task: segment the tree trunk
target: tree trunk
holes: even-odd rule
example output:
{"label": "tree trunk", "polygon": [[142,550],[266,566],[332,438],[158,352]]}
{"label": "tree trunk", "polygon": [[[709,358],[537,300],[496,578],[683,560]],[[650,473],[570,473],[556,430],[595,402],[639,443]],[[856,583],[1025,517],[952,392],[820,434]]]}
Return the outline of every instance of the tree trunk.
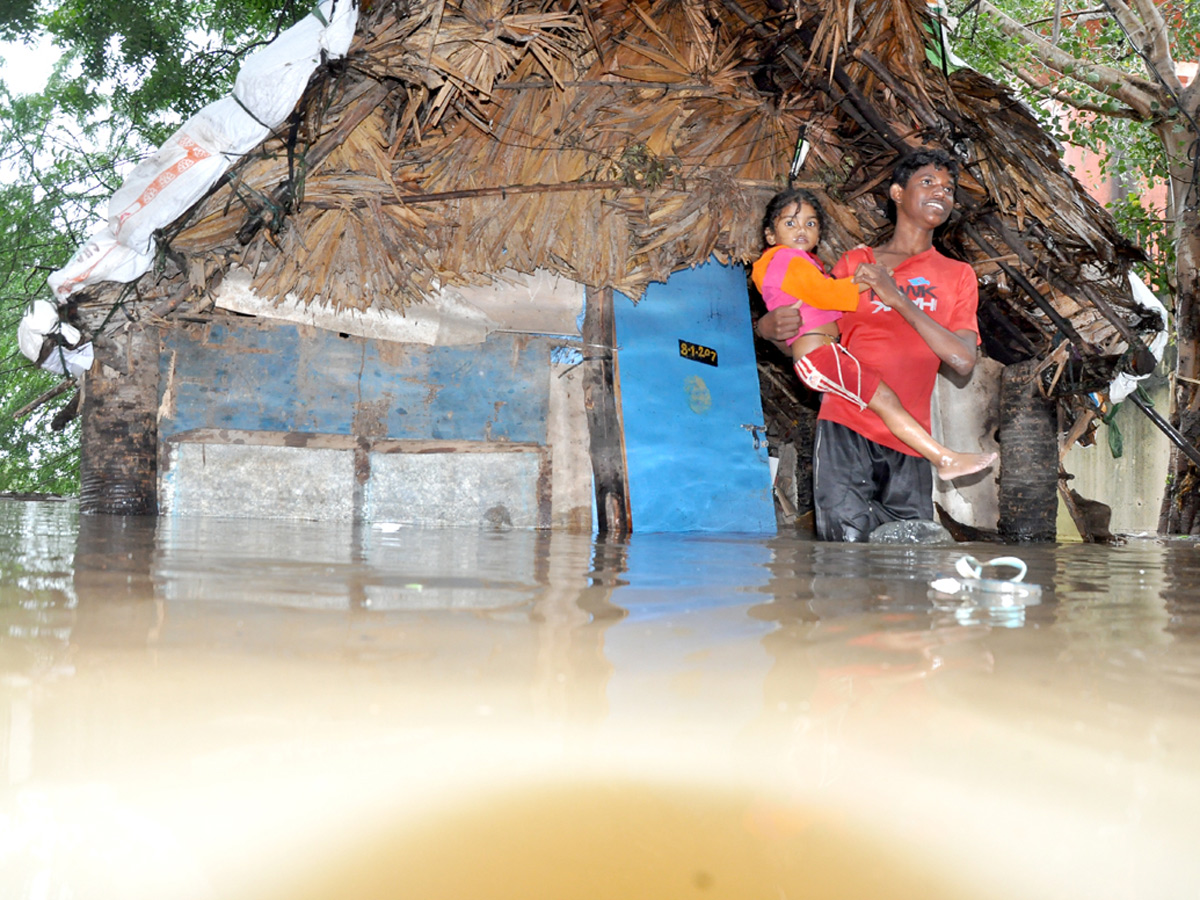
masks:
{"label": "tree trunk", "polygon": [[82,410],[80,487],[80,511],[86,514],[157,515],[157,421],[159,366],[159,331],[154,327],[134,327],[101,346],[98,360],[86,377]]}
{"label": "tree trunk", "polygon": [[1036,383],[1037,359],[1010,365],[1005,368],[1001,381],[1000,408],[999,532],[1006,541],[1054,541],[1057,536],[1057,494],[1058,472],[1057,407],[1041,395]]}
{"label": "tree trunk", "polygon": [[[1178,357],[1170,420],[1190,445],[1200,448],[1200,291],[1200,184],[1194,184],[1197,174],[1187,151],[1200,137],[1190,126],[1179,133],[1171,130],[1187,123],[1183,117],[1175,117],[1157,130],[1168,152],[1171,180],[1171,205],[1167,212],[1174,215],[1175,272],[1176,282],[1175,327]],[[1200,535],[1200,472],[1181,451],[1173,447],[1160,517],[1160,531],[1164,533]],[[1190,111],[1193,117],[1200,115],[1200,103],[1194,102]]]}

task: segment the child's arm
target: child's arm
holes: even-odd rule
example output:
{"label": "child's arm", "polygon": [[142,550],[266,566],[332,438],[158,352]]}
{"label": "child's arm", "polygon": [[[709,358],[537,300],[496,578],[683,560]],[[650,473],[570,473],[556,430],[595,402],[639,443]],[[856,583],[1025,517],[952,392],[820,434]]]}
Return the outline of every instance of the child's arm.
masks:
{"label": "child's arm", "polygon": [[790,260],[781,280],[780,289],[787,294],[815,308],[831,310],[852,311],[858,309],[860,288],[851,278],[828,278],[808,261],[798,256]]}

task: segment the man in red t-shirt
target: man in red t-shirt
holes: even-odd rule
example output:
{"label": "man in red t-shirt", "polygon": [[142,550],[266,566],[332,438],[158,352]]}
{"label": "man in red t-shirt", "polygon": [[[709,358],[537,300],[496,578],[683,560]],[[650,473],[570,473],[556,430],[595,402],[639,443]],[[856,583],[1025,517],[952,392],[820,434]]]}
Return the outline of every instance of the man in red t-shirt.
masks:
{"label": "man in red t-shirt", "polygon": [[[933,246],[933,232],[948,220],[953,206],[958,163],[944,151],[924,149],[909,154],[896,163],[888,193],[896,211],[894,234],[876,248],[856,248],[845,254],[832,271],[836,278],[850,275],[872,291],[857,310],[841,318],[841,342],[865,367],[875,368],[898,395],[906,409],[928,430],[932,389],[942,362],[963,376],[973,371],[979,341],[977,319],[978,285],[972,267],[942,255]],[[866,541],[874,528],[888,521],[933,519],[932,472],[930,464],[897,439],[876,415],[829,393],[822,398],[813,458],[815,519],[819,539],[841,541]],[[793,308],[781,307],[763,316],[755,326],[760,336],[777,343],[794,335],[800,324]]]}

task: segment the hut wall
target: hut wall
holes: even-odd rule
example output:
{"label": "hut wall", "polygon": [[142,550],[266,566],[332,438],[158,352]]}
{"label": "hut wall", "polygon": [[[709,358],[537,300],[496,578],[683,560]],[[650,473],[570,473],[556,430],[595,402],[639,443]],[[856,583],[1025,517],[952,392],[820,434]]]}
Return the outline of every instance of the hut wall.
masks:
{"label": "hut wall", "polygon": [[[1121,433],[1123,445],[1122,457],[1113,458],[1106,426],[1101,425],[1095,435],[1095,442],[1087,447],[1076,445],[1068,452],[1063,462],[1064,469],[1075,476],[1068,484],[1082,496],[1108,505],[1112,512],[1109,530],[1116,534],[1157,533],[1160,508],[1167,476],[1171,447],[1169,439],[1131,402],[1125,402],[1119,407],[1114,420]],[[1165,379],[1143,381],[1146,390],[1160,413],[1170,408],[1170,389]],[[1058,526],[1060,540],[1079,540],[1078,529],[1063,507],[1060,499]]]}
{"label": "hut wall", "polygon": [[[982,356],[967,379],[946,374],[945,368],[939,375],[933,396],[931,432],[943,444],[954,449],[977,452],[1000,452],[998,444],[1000,381],[1004,365]],[[994,532],[998,526],[999,511],[998,498],[998,465],[982,473],[950,482],[943,482],[935,478],[934,499],[956,522],[970,527]]]}
{"label": "hut wall", "polygon": [[1036,383],[1038,370],[1036,359],[1006,365],[1000,384],[1000,440],[1002,447],[998,478],[999,530],[1001,537],[1010,542],[1041,542],[1055,540],[1057,533],[1058,477],[1057,417],[1055,404],[1042,396]]}
{"label": "hut wall", "polygon": [[[1113,458],[1105,425],[1100,426],[1090,446],[1073,445],[1063,460],[1063,469],[1074,476],[1067,484],[1083,497],[1109,506],[1112,514],[1108,529],[1115,534],[1156,533],[1171,446],[1168,438],[1130,402],[1119,407],[1115,421],[1122,434],[1123,455]],[[950,447],[998,451],[1000,380],[1004,366],[982,357],[969,381],[961,385],[941,375],[934,397],[933,434]],[[988,532],[998,528],[998,466],[974,479],[961,479],[953,483],[935,482],[934,500],[958,522]],[[1058,540],[1080,540],[1079,530],[1059,495],[1056,527]],[[1161,410],[1168,406],[1170,398],[1165,380],[1145,383],[1149,395]]]}
{"label": "hut wall", "polygon": [[556,448],[550,435],[568,436],[575,407],[583,407],[573,378],[556,378],[551,356],[562,340],[528,335],[496,335],[478,346],[435,347],[382,341],[270,320],[223,317],[213,323],[175,327],[166,333],[161,363],[159,422],[159,489],[162,514],[308,519],[531,528],[577,527],[591,516],[581,512],[590,483],[585,453],[567,443]]}

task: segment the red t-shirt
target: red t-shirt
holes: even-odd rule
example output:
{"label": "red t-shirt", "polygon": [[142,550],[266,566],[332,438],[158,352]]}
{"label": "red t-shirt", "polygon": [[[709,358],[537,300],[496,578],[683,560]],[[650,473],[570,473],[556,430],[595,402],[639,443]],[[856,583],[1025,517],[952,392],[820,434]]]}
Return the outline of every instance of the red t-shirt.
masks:
{"label": "red t-shirt", "polygon": [[[841,343],[866,367],[875,368],[900,399],[903,405],[926,430],[930,429],[931,397],[941,361],[900,314],[882,304],[872,293],[864,298],[857,311],[845,313],[840,321]],[[967,329],[977,334],[978,281],[971,266],[948,258],[932,248],[900,263],[893,275],[900,289],[932,319],[952,332]],[[842,424],[876,443],[914,456],[920,455],[894,436],[876,414],[831,394],[825,394],[818,418]],[[850,276],[860,262],[876,262],[871,248],[856,248],[844,254],[833,269],[834,278]]]}

